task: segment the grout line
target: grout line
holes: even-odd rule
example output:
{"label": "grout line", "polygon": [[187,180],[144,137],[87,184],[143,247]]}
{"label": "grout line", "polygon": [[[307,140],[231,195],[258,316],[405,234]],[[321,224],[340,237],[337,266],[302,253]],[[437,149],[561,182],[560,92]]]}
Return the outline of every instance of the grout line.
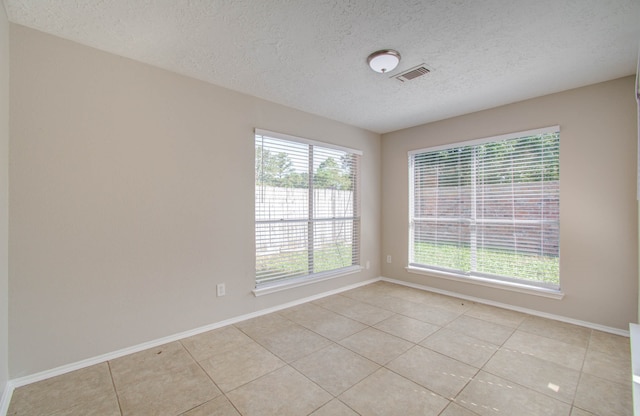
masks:
{"label": "grout line", "polygon": [[[205,404],[217,399],[219,397],[224,397],[233,407],[241,416],[242,414],[233,401],[231,401],[227,395],[228,392],[223,391],[223,389],[215,382],[211,376],[202,366],[200,362],[194,357],[189,349],[183,344],[182,340],[178,341],[187,352],[192,359],[198,366],[207,376],[218,390],[221,394],[209,400],[199,404],[191,409],[187,410],[183,414],[198,407],[205,405]],[[262,376],[241,385],[231,390],[232,391],[245,385],[262,377]],[[233,325],[236,329],[244,334],[243,331]],[[285,366],[282,366],[268,373],[268,374],[281,368]],[[254,342],[258,343],[246,334],[245,335],[248,337]],[[276,355],[269,351],[272,355]]]}
{"label": "grout line", "polygon": [[583,327],[626,337],[629,337],[629,331],[594,323],[545,312],[481,298],[462,294],[401,280],[381,277],[380,281],[385,283],[394,284],[428,292],[465,300],[480,304],[492,306],[504,309],[523,313],[531,316],[543,318]]}
{"label": "grout line", "polygon": [[94,365],[159,346],[203,333],[229,326],[233,324],[283,310],[325,297],[355,289],[378,282],[381,278],[375,278],[356,283],[332,290],[271,307],[252,312],[196,328],[142,343],[82,360],[14,379],[10,379],[7,383],[16,388],[51,378]]}
{"label": "grout line", "polygon": [[[520,329],[526,320],[537,315],[523,313],[527,315],[516,327],[502,325],[482,318],[466,315],[470,308],[460,314],[453,320],[443,326],[411,317],[373,303],[376,299],[377,295],[365,301],[344,296],[351,302],[355,304],[360,303],[369,305],[393,313],[387,320],[395,316],[404,316],[410,319],[436,326],[439,328],[417,342],[411,341],[379,329],[372,325],[361,322],[309,300],[303,304],[311,304],[331,312],[336,316],[348,319],[363,325],[363,328],[338,340],[333,340],[282,314],[283,310],[275,310],[267,314],[274,314],[292,323],[301,328],[328,340],[329,344],[289,362],[280,357],[256,339],[232,323],[230,325],[249,339],[282,361],[283,365],[256,378],[236,387],[228,392],[224,392],[183,343],[186,338],[177,340],[186,351],[190,357],[207,376],[213,384],[238,413],[243,415],[226,394],[232,392],[248,384],[261,379],[287,367],[299,374],[330,395],[331,399],[312,411],[313,412],[325,406],[333,400],[337,400],[350,409],[352,408],[341,400],[338,397],[364,380],[383,369],[397,375],[410,382],[421,387],[433,394],[446,399],[448,403],[442,410],[441,414],[453,403],[460,405],[456,400],[459,396],[469,385],[473,381],[477,379],[481,371],[504,380],[509,383],[520,387],[530,392],[537,393],[556,401],[575,407],[575,401],[578,387],[582,378],[587,355],[593,341],[594,329],[589,329],[589,335],[582,359],[576,389],[573,394],[573,398],[570,403],[546,394],[505,377],[493,373],[485,369],[489,363],[499,351],[507,350],[505,344],[519,331],[570,345],[575,345],[560,340],[533,333]],[[417,347],[424,348],[432,352],[475,369],[475,372],[458,391],[453,397],[446,397],[399,373],[388,367],[390,363]],[[336,396],[331,393],[293,366],[295,362],[332,346],[343,348],[370,362],[375,364],[377,368]],[[476,339],[480,342],[492,345],[497,347],[479,367],[472,365],[420,344],[444,329],[464,334],[472,339]],[[368,329],[373,329],[411,344],[409,348],[385,363],[381,364],[342,344],[339,342]],[[511,329],[509,336],[500,344],[482,340],[473,336],[457,330],[445,327],[463,316],[466,316],[496,325]],[[120,413],[123,414],[120,399],[113,375],[110,360],[106,360],[114,391],[118,402]],[[416,302],[390,294],[388,295],[399,301],[414,303],[435,308],[427,303]],[[187,412],[203,405],[222,396],[217,396],[212,399],[199,404],[193,408],[186,411]],[[264,335],[270,335],[283,329],[275,329]],[[420,290],[418,287],[412,290]],[[546,361],[543,357],[537,357]],[[387,284],[395,284],[391,282]]]}
{"label": "grout line", "polygon": [[200,362],[196,359],[188,348],[183,344],[182,340],[178,340],[178,342],[181,346],[187,353],[189,356],[206,375],[218,390],[222,393],[223,393],[222,389],[221,389],[211,376],[202,366]]}
{"label": "grout line", "polygon": [[582,364],[579,371],[578,379],[576,383],[576,387],[575,391],[573,395],[573,399],[571,404],[572,408],[575,407],[575,402],[578,391],[578,389],[582,380],[584,373],[584,367],[589,349],[593,335],[593,330],[591,330],[585,351],[583,356],[582,363]]}
{"label": "grout line", "polygon": [[115,380],[114,380],[110,361],[106,361],[106,363],[108,367],[113,389],[118,403],[120,414],[122,416],[123,414],[122,406],[118,392],[118,391],[115,385]]}

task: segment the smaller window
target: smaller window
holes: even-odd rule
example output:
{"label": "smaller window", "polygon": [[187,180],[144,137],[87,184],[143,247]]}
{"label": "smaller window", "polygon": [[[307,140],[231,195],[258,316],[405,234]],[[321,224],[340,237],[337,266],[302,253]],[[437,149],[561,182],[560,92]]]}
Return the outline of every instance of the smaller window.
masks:
{"label": "smaller window", "polygon": [[559,127],[548,128],[409,152],[410,207],[409,267],[437,270],[467,276],[555,289],[559,289],[559,210],[560,204]]}
{"label": "smaller window", "polygon": [[255,234],[256,256],[256,289],[295,279],[315,279],[345,272],[360,264],[360,202],[359,177],[360,151],[256,129],[255,140]]}

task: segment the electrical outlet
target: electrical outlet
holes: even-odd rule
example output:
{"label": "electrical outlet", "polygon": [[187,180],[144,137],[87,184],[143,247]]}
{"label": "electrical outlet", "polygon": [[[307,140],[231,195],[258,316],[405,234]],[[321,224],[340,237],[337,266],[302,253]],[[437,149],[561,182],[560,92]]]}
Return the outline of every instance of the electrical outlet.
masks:
{"label": "electrical outlet", "polygon": [[367,270],[370,269],[370,261],[366,261],[366,268]]}
{"label": "electrical outlet", "polygon": [[392,263],[392,259],[391,255],[387,255],[387,260],[386,258],[387,263]]}
{"label": "electrical outlet", "polygon": [[220,283],[219,285],[218,283],[216,287],[217,291],[217,295],[218,297],[225,296],[226,292],[225,284],[224,283]]}

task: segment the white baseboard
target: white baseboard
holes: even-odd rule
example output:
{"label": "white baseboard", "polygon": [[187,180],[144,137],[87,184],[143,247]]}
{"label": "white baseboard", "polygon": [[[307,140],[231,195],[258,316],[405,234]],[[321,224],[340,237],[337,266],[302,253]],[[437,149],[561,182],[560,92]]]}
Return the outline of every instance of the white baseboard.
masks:
{"label": "white baseboard", "polygon": [[212,330],[271,313],[370,284],[379,281],[384,281],[409,287],[441,294],[511,310],[573,324],[614,334],[629,337],[629,331],[565,317],[470,296],[413,283],[384,277],[378,277],[326,292],[247,314],[194,329],[154,340],[94,357],[15,379],[9,380],[6,385],[0,403],[0,416],[6,416],[13,392],[16,388],[84,368],[107,361],[203,333]]}
{"label": "white baseboard", "polygon": [[380,280],[413,288],[455,297],[479,303],[498,307],[528,314],[585,327],[621,336],[629,337],[629,331],[607,326],[548,313],[498,302],[461,294],[454,292],[439,289],[424,285],[383,277]]}
{"label": "white baseboard", "polygon": [[0,399],[0,415],[5,416],[7,414],[12,395],[15,387],[10,379],[6,384],[4,388],[2,396]]}
{"label": "white baseboard", "polygon": [[379,277],[343,287],[269,308],[243,315],[180,333],[157,339],[83,360],[8,381],[0,403],[0,415],[6,416],[10,400],[14,389],[26,385],[64,374],[127,355],[176,341],[236,323],[295,306],[366,285],[379,281]]}

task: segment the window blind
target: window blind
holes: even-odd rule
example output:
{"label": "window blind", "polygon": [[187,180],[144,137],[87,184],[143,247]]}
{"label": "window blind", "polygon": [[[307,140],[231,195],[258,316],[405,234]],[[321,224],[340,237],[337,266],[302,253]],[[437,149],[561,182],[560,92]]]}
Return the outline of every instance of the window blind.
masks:
{"label": "window blind", "polygon": [[409,151],[410,181],[410,237],[409,266],[445,271],[465,275],[559,289],[559,209],[560,203],[559,130],[558,126],[442,147]]}
{"label": "window blind", "polygon": [[361,152],[355,150],[272,132],[256,129],[255,140],[255,234],[256,256],[256,288],[292,279],[322,276],[360,264],[360,210],[359,167]]}

